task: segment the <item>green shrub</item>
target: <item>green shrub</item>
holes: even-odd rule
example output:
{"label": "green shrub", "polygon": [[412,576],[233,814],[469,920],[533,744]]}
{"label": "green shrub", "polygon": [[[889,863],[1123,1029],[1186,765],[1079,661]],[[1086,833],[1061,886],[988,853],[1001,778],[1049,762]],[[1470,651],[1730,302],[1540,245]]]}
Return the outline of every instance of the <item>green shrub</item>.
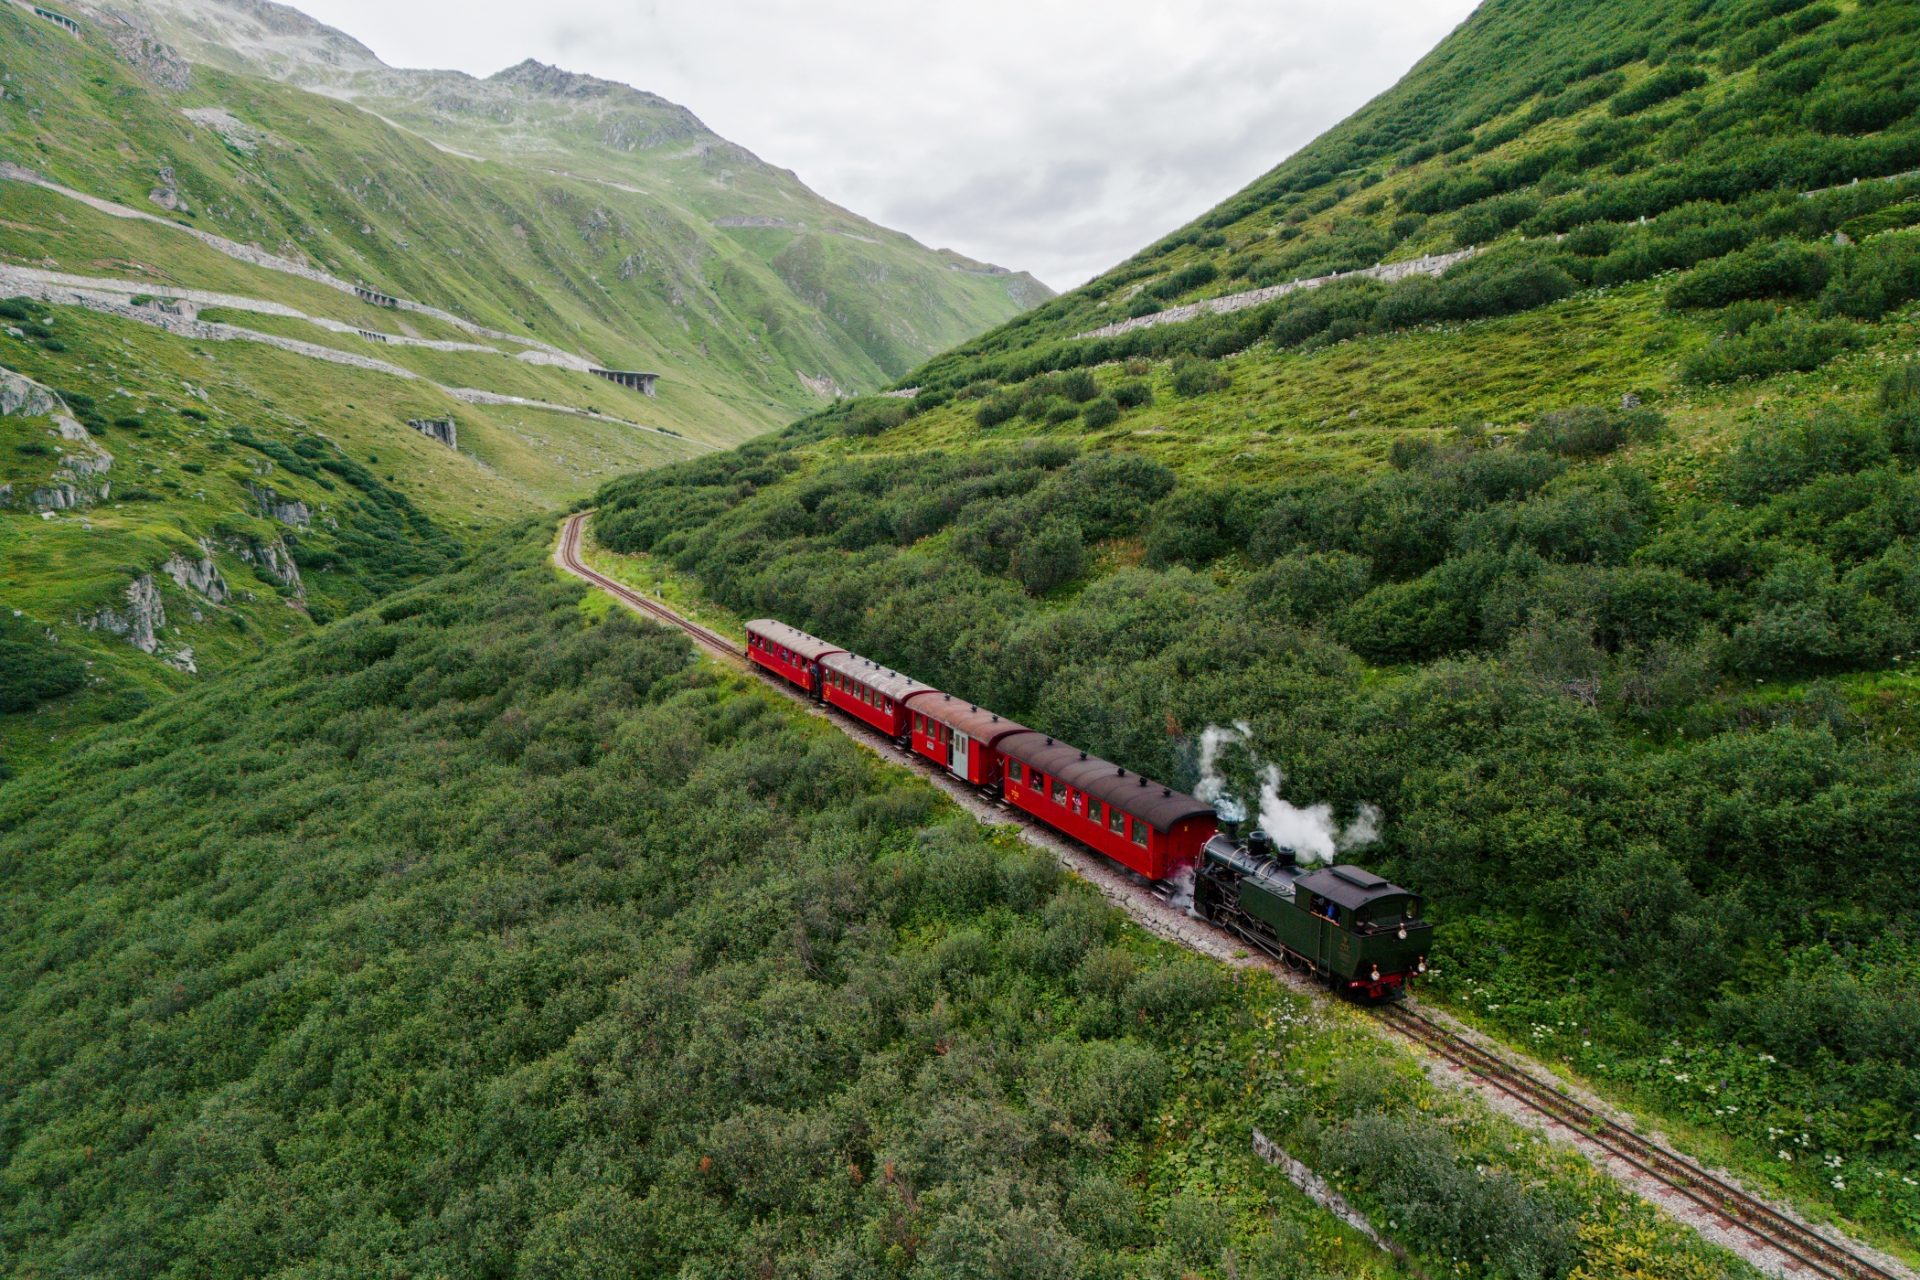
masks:
{"label": "green shrub", "polygon": [[1863,320],[1876,320],[1920,296],[1920,235],[1882,236],[1843,255],[1820,300],[1823,313]]}
{"label": "green shrub", "polygon": [[1803,110],[1803,118],[1807,124],[1823,133],[1853,135],[1873,133],[1883,130],[1911,115],[1920,104],[1920,95],[1913,91],[1884,87],[1863,88],[1857,85],[1837,86],[1810,99]]}
{"label": "green shrub", "polygon": [[1182,355],[1174,361],[1171,370],[1171,386],[1176,395],[1187,399],[1226,389],[1231,385],[1231,374],[1216,362]]}
{"label": "green shrub", "polygon": [[1724,383],[1748,377],[1764,377],[1783,372],[1806,371],[1818,368],[1858,341],[1857,330],[1849,322],[1815,322],[1790,313],[1770,323],[1755,326],[1739,337],[1723,337],[1681,359],[1681,380],[1694,384]]}
{"label": "green shrub", "polygon": [[1670,68],[1659,72],[1640,84],[1617,95],[1609,104],[1609,113],[1616,118],[1634,114],[1685,93],[1704,86],[1708,81],[1707,74],[1695,68]]}
{"label": "green shrub", "polygon": [[1090,430],[1101,430],[1117,421],[1121,415],[1121,407],[1112,397],[1102,397],[1087,404],[1081,412],[1086,428]]}
{"label": "green shrub", "polygon": [[1018,414],[1021,408],[1021,401],[1016,397],[1002,392],[980,402],[975,413],[976,421],[981,428],[993,428],[1010,420]]}
{"label": "green shrub", "polygon": [[856,401],[846,413],[842,425],[843,434],[854,437],[869,437],[879,435],[904,423],[909,415],[909,402],[897,398],[877,397],[865,397]]}
{"label": "green shrub", "polygon": [[1083,404],[1096,398],[1100,393],[1098,385],[1092,373],[1085,369],[1075,369],[1062,374],[1056,381],[1056,388],[1059,394],[1077,404]]}
{"label": "green shrub", "polygon": [[1666,304],[1674,309],[1718,307],[1741,299],[1811,297],[1825,285],[1831,268],[1831,253],[1826,247],[1785,240],[1760,243],[1698,266],[1667,289]]}
{"label": "green shrub", "polygon": [[1153,394],[1149,385],[1143,381],[1133,380],[1117,384],[1110,393],[1114,402],[1123,408],[1129,409],[1141,407],[1152,404]]}
{"label": "green shrub", "polygon": [[1082,576],[1087,568],[1087,556],[1080,527],[1069,520],[1051,518],[1042,522],[1014,552],[1011,563],[1012,574],[1031,595],[1044,595]]}
{"label": "green shrub", "polygon": [[1630,439],[1647,439],[1658,433],[1665,424],[1664,416],[1651,408],[1613,409],[1593,407],[1577,407],[1543,413],[1520,441],[1522,448],[1546,451],[1566,458],[1595,458],[1614,452]]}
{"label": "green shrub", "polygon": [[1443,1130],[1411,1120],[1368,1111],[1331,1127],[1315,1141],[1322,1158],[1377,1197],[1402,1232],[1427,1243],[1435,1254],[1462,1260],[1474,1275],[1515,1280],[1555,1280],[1566,1275],[1578,1259],[1574,1221],[1559,1206],[1537,1199],[1508,1174],[1476,1168],[1460,1160]]}
{"label": "green shrub", "polygon": [[1878,391],[1878,405],[1892,448],[1909,455],[1920,454],[1920,365],[1904,364],[1885,377]]}
{"label": "green shrub", "polygon": [[1758,504],[1820,476],[1852,474],[1885,462],[1890,452],[1885,434],[1837,409],[1826,409],[1805,418],[1776,418],[1748,432],[1721,466],[1721,485],[1729,500],[1744,505]]}
{"label": "green shrub", "polygon": [[85,685],[86,669],[81,659],[21,627],[9,627],[0,633],[0,713],[28,712],[43,703],[76,691]]}

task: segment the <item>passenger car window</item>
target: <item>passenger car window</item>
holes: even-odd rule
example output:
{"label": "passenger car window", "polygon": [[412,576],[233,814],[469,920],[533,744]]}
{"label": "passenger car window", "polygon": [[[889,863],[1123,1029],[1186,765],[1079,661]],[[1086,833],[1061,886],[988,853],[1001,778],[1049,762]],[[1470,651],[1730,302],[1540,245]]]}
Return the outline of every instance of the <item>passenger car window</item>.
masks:
{"label": "passenger car window", "polygon": [[1143,848],[1148,847],[1149,841],[1149,825],[1138,818],[1132,820],[1131,827],[1131,838],[1134,844]]}
{"label": "passenger car window", "polygon": [[1055,804],[1065,806],[1067,799],[1067,789],[1065,784],[1056,779],[1053,784],[1051,795]]}
{"label": "passenger car window", "polygon": [[1109,805],[1107,811],[1107,821],[1109,830],[1115,834],[1123,834],[1125,822],[1125,814]]}

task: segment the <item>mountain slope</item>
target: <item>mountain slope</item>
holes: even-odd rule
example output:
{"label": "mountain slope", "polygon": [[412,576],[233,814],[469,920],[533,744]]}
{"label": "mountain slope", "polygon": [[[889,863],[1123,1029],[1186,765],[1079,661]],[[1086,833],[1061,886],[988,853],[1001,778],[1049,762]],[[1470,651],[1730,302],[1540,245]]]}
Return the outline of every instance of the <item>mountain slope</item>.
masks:
{"label": "mountain slope", "polygon": [[683,636],[629,620],[552,576],[545,520],[487,542],[468,565],[183,696],[0,791],[0,1272],[25,1277],[408,1275],[519,1277],[758,1275],[1065,1280],[1094,1275],[1377,1278],[1414,1275],[1308,1199],[1252,1150],[1253,1125],[1330,1172],[1434,1273],[1451,1257],[1509,1276],[1633,1256],[1651,1277],[1750,1280],[1753,1274],[1633,1201],[1604,1177],[1442,1090],[1357,1023],[1258,973],[1237,974],[1144,936],[1044,854],[982,827],[926,786],[747,676],[698,664]]}
{"label": "mountain slope", "polygon": [[1203,729],[1243,723],[1253,747],[1227,766],[1245,800],[1276,776],[1304,831],[1332,839],[1375,811],[1383,818],[1368,864],[1430,893],[1444,942],[1431,994],[1681,1129],[1717,1158],[1905,1248],[1920,1217],[1920,1079],[1909,1056],[1920,958],[1907,888],[1920,873],[1920,690],[1910,669],[1920,646],[1920,205],[1920,11],[1910,4],[1705,0],[1689,5],[1491,0],[1393,89],[1232,200],[1106,275],[908,374],[917,398],[848,403],[742,449],[607,486],[597,536],[744,615],[779,616],[1150,775],[1195,780]]}
{"label": "mountain slope", "polygon": [[354,103],[455,152],[592,181],[606,190],[646,196],[738,242],[888,375],[896,377],[926,357],[1052,294],[1031,277],[944,253],[933,254],[907,236],[878,226],[819,197],[789,171],[777,169],[712,132],[684,107],[627,86],[528,60],[482,80],[462,73],[388,68],[357,42],[284,6],[252,0],[143,0],[125,8],[199,61],[276,79]]}
{"label": "mountain slope", "polygon": [[[357,106],[228,67],[189,64],[138,18],[77,5],[79,38],[19,5],[1,5],[0,198],[0,376],[19,391],[0,410],[0,543],[7,551],[8,642],[31,647],[59,674],[10,697],[0,712],[0,760],[45,752],[70,731],[119,715],[448,561],[470,536],[517,514],[568,504],[608,476],[734,443],[777,425],[837,388],[877,387],[928,353],[1017,310],[1005,277],[952,269],[951,259],[871,227],[813,202],[821,234],[721,228],[688,202],[607,177],[569,176],[521,157],[469,159]],[[539,113],[567,100],[569,77],[522,72],[500,79],[498,93]],[[313,58],[365,65],[352,43],[291,13],[271,12]],[[803,199],[797,180],[739,160],[763,200]],[[594,367],[660,373],[656,397],[594,376]],[[645,94],[597,83],[593,99],[644,104]],[[639,177],[609,152],[599,171]],[[777,252],[750,240],[784,235]]]}

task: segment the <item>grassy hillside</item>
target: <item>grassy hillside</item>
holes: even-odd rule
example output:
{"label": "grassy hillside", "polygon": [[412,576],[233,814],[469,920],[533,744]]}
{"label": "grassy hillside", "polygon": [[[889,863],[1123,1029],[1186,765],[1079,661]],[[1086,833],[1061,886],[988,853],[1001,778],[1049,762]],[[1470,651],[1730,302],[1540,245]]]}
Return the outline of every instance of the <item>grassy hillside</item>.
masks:
{"label": "grassy hillside", "polygon": [[[1394,89],[1219,209],[1101,278],[909,374],[918,399],[847,404],[749,447],[608,486],[597,536],[740,612],[780,615],[1147,773],[1192,781],[1202,728],[1246,721],[1255,751],[1232,766],[1244,792],[1274,763],[1288,799],[1344,823],[1375,805],[1384,817],[1366,862],[1430,893],[1446,939],[1430,994],[1688,1133],[1704,1151],[1905,1247],[1920,1229],[1920,1080],[1908,1049],[1920,1027],[1912,885],[1920,871],[1920,689],[1908,669],[1920,653],[1920,308],[1920,97],[1920,16],[1910,4],[1705,0],[1689,5],[1492,0]],[[1187,321],[1151,322],[1174,305],[1472,247],[1438,277],[1348,277]],[[1075,337],[1129,318],[1148,322],[1108,337]]]}
{"label": "grassy hillside", "polygon": [[[39,388],[0,416],[0,522],[7,643],[23,665],[0,707],[0,768],[48,755],[75,730],[118,716],[448,564],[472,537],[528,512],[568,505],[610,477],[738,442],[786,421],[836,388],[875,388],[931,353],[1018,310],[1006,277],[970,272],[892,232],[763,252],[675,192],[705,177],[647,171],[606,154],[593,174],[570,176],[552,154],[472,160],[351,104],[257,76],[200,42],[195,67],[106,9],[77,6],[82,40],[16,6],[0,6],[0,290],[0,380]],[[557,111],[579,87],[558,72],[497,87],[531,112]],[[588,365],[661,372],[657,399],[592,376]],[[806,191],[793,177],[758,166],[750,185],[763,204]],[[410,420],[453,420],[457,447],[450,450],[408,427]],[[356,297],[354,283],[406,301],[398,310]],[[151,637],[131,622],[131,591],[143,616],[166,619]],[[645,95],[593,81],[615,108]],[[309,517],[275,518],[271,504],[303,504]]]}
{"label": "grassy hillside", "polygon": [[696,664],[683,637],[637,624],[552,574],[544,520],[482,547],[470,564],[100,735],[0,794],[0,1271],[27,1278],[367,1274],[490,1277],[756,1275],[910,1277],[1383,1277],[1410,1274],[1312,1205],[1249,1148],[1254,1125],[1326,1171],[1432,1274],[1712,1280],[1753,1274],[1662,1220],[1574,1157],[1437,1091],[1410,1060],[1361,1031],[1362,1018],[1150,942],[1042,855],[974,820],[753,681]]}

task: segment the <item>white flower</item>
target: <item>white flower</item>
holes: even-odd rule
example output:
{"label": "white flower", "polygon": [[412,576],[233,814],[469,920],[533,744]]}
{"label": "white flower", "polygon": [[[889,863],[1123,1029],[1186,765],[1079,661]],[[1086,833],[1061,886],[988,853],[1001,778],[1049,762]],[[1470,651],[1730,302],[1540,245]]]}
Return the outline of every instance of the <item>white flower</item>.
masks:
{"label": "white flower", "polygon": [[1792,1153],[1784,1148],[1777,1151],[1777,1156],[1781,1161],[1791,1163],[1793,1159]]}

